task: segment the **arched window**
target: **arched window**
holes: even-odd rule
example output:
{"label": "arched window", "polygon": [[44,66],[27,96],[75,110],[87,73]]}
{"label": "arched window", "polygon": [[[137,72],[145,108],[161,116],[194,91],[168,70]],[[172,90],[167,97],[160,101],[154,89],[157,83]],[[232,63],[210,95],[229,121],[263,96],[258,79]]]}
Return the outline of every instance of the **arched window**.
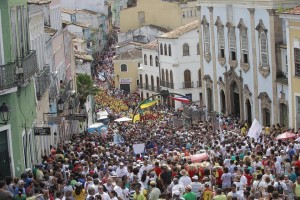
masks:
{"label": "arched window", "polygon": [[151,54],[149,58],[150,60],[150,66],[153,66],[153,59]]}
{"label": "arched window", "polygon": [[169,74],[167,68],[166,71],[166,82],[169,82]]}
{"label": "arched window", "polygon": [[165,81],[165,77],[164,70],[163,68],[161,71],[161,77],[162,81]]}
{"label": "arched window", "polygon": [[261,59],[261,65],[264,67],[268,66],[268,52],[267,37],[265,32],[263,30],[260,34],[260,43]]}
{"label": "arched window", "polygon": [[163,46],[164,45],[160,44],[160,55],[163,55]]}
{"label": "arched window", "polygon": [[148,90],[149,88],[148,75],[146,73],[145,78],[145,89]]}
{"label": "arched window", "polygon": [[141,73],[140,76],[140,81],[139,79],[141,86],[143,83],[143,77]]}
{"label": "arched window", "polygon": [[164,55],[167,55],[167,44],[164,44]]}
{"label": "arched window", "polygon": [[172,56],[172,51],[170,43],[168,46],[169,56]]}
{"label": "arched window", "polygon": [[188,56],[190,54],[189,50],[189,46],[186,42],[184,45],[183,43],[183,56]]}
{"label": "arched window", "polygon": [[200,47],[198,42],[197,45],[197,55],[200,55]]}
{"label": "arched window", "polygon": [[151,74],[151,90],[154,91],[154,78]]}
{"label": "arched window", "polygon": [[191,78],[191,74],[190,70],[185,70],[184,73],[184,88],[191,88],[192,87]]}
{"label": "arched window", "polygon": [[144,54],[144,65],[147,65],[147,56],[148,55]]}
{"label": "arched window", "polygon": [[183,18],[187,17],[185,15],[185,11],[182,12]]}
{"label": "arched window", "polygon": [[225,58],[225,44],[224,31],[224,27],[222,26],[220,26],[218,32],[218,37],[219,53],[219,58]]}
{"label": "arched window", "polygon": [[159,65],[159,63],[158,56],[155,56],[155,66],[158,67]]}
{"label": "arched window", "polygon": [[233,27],[229,27],[229,44],[230,58],[228,59],[232,60],[236,60],[236,39],[235,28]]}
{"label": "arched window", "polygon": [[174,89],[173,75],[173,73],[171,69],[170,71],[170,88]]}
{"label": "arched window", "polygon": [[248,63],[248,43],[247,30],[245,29],[241,31],[241,43],[242,59],[242,63]]}

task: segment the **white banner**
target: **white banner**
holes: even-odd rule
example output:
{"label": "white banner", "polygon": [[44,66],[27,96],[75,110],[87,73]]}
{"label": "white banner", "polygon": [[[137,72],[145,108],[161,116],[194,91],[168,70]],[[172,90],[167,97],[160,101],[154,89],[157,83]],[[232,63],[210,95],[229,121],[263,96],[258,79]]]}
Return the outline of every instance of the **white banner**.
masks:
{"label": "white banner", "polygon": [[145,149],[145,144],[143,143],[139,144],[133,144],[133,148],[134,154],[139,154],[144,153]]}
{"label": "white banner", "polygon": [[259,138],[262,131],[262,127],[256,119],[255,118],[248,132],[247,136],[248,136],[255,139],[257,142],[258,137]]}

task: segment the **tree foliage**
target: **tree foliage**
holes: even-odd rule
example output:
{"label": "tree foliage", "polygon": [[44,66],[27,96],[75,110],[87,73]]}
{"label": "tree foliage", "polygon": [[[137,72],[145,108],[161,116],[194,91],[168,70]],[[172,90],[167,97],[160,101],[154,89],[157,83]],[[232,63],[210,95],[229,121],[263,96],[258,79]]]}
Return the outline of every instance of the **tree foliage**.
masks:
{"label": "tree foliage", "polygon": [[96,95],[99,90],[99,88],[94,86],[94,83],[90,75],[84,74],[79,74],[77,77],[77,89],[78,95],[80,102],[81,107],[86,101],[88,95]]}

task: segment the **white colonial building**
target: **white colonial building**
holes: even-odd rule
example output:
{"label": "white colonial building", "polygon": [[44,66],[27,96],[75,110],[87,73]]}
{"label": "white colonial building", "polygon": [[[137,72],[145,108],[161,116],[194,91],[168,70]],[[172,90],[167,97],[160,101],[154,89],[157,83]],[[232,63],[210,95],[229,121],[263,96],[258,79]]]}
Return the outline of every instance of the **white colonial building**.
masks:
{"label": "white colonial building", "polygon": [[203,73],[203,90],[205,102],[208,110],[226,114],[233,114],[241,117],[241,119],[251,121],[255,118],[263,125],[269,125],[282,122],[286,120],[287,112],[287,100],[288,86],[285,80],[283,67],[281,58],[286,56],[281,56],[282,51],[275,45],[282,43],[283,39],[282,28],[282,24],[275,10],[280,7],[292,7],[296,4],[297,0],[285,1],[277,1],[267,0],[263,2],[259,2],[246,0],[241,2],[226,0],[213,1],[203,0],[199,0],[200,22],[201,26],[200,31],[200,63]]}
{"label": "white colonial building", "polygon": [[141,98],[146,98],[160,92],[159,64],[158,51],[158,43],[156,39],[155,39],[142,47],[142,54],[144,59],[138,70],[139,76],[139,83],[138,85],[139,91]]}
{"label": "white colonial building", "polygon": [[[169,90],[169,92],[177,93],[185,96],[190,98],[192,102],[201,104],[202,95],[201,82],[201,75],[199,49],[199,21],[197,20],[180,27],[173,30],[158,37],[159,50],[160,76],[160,85],[162,90]],[[171,105],[177,108],[181,107],[181,102],[174,102],[170,101]],[[144,60],[144,64],[147,59],[147,54],[143,55]]]}

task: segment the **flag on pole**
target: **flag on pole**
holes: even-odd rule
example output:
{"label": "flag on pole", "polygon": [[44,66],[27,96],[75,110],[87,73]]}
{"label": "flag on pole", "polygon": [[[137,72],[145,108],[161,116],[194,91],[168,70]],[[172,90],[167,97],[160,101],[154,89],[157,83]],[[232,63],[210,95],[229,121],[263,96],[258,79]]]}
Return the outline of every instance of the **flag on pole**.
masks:
{"label": "flag on pole", "polygon": [[183,103],[190,103],[190,99],[182,97],[175,97],[169,96],[169,98],[173,99],[173,100],[182,102]]}
{"label": "flag on pole", "polygon": [[256,119],[255,118],[248,132],[247,136],[248,136],[255,139],[256,142],[258,138],[259,138],[262,131],[262,127]]}
{"label": "flag on pole", "polygon": [[135,115],[133,119],[133,123],[137,122],[135,121],[140,121],[140,114],[136,114],[138,115]]}
{"label": "flag on pole", "polygon": [[147,101],[140,105],[140,108],[143,109],[150,107],[156,104],[159,100],[158,98],[157,100],[149,101]]}

